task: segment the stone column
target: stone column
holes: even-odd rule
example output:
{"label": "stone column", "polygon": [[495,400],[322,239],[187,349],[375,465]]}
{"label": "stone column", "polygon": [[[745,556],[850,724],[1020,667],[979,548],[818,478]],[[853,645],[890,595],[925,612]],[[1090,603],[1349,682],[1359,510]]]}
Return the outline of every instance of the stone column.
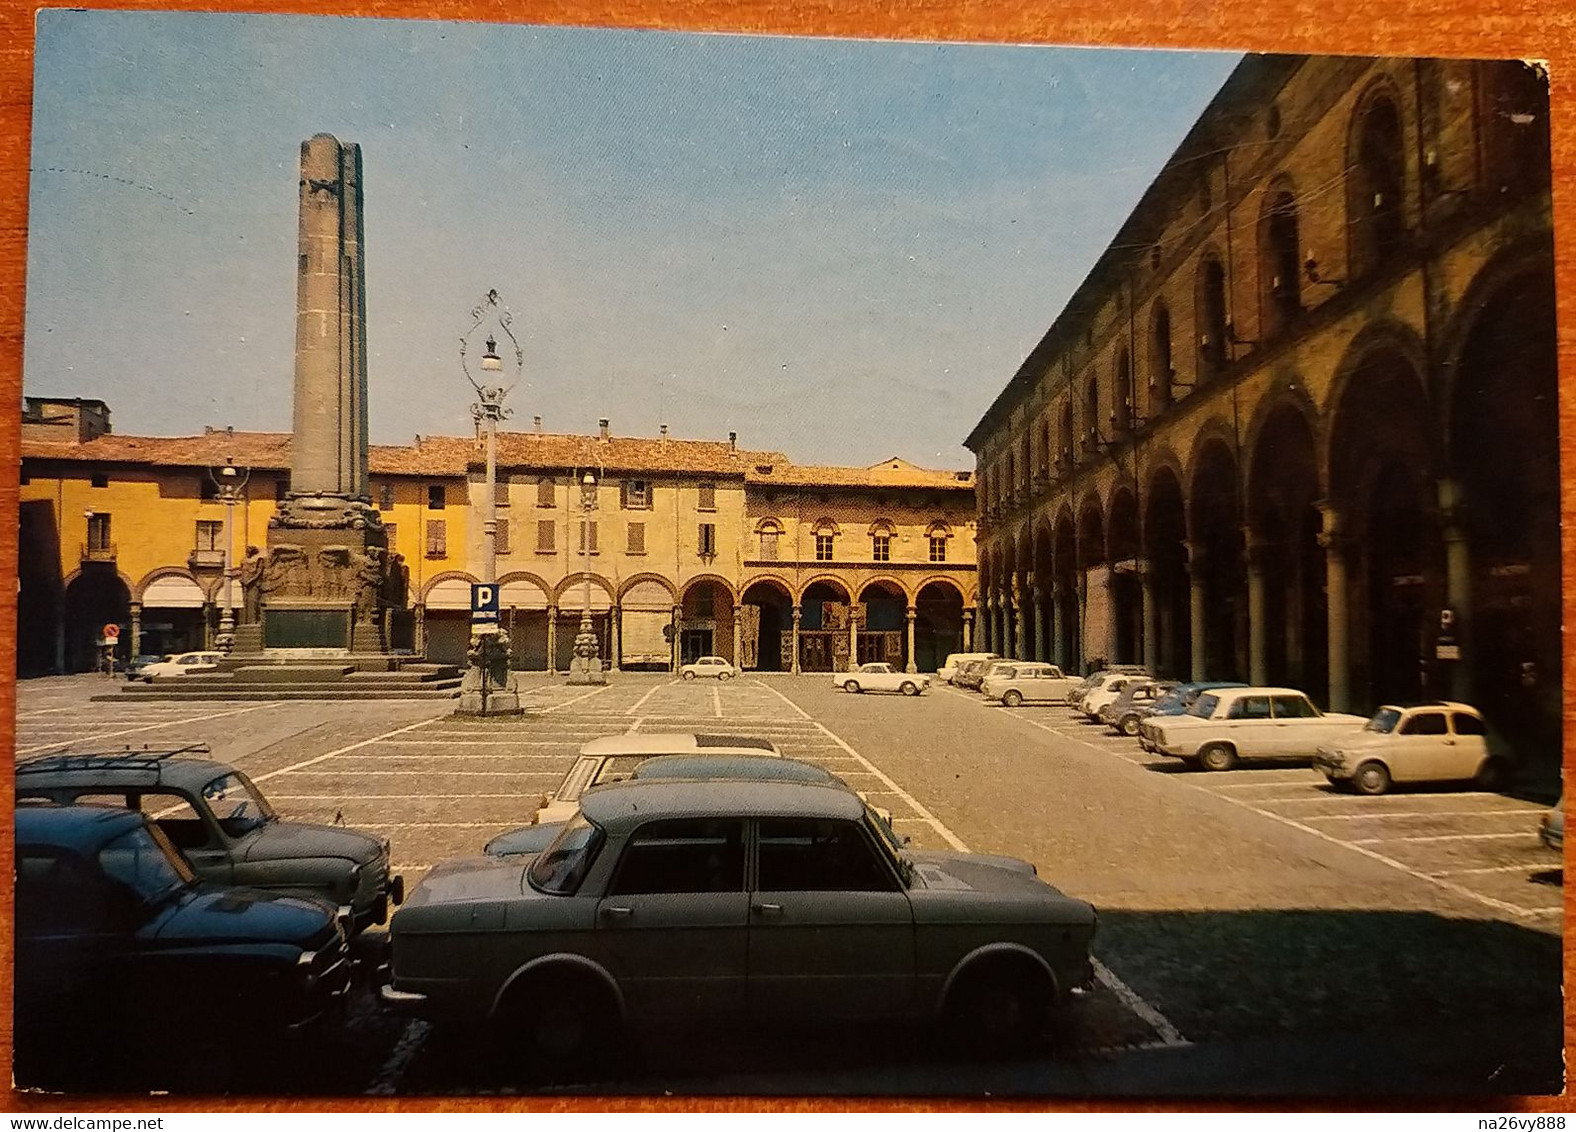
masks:
{"label": "stone column", "polygon": [[1348,711],[1350,703],[1349,634],[1346,546],[1343,514],[1333,502],[1325,501],[1318,505],[1323,517],[1323,529],[1318,539],[1325,552],[1328,623],[1329,709],[1333,711]]}
{"label": "stone column", "polygon": [[961,651],[966,652],[972,651],[973,624],[974,616],[973,611],[964,608],[961,615]]}
{"label": "stone column", "polygon": [[609,612],[610,626],[610,645],[607,670],[611,673],[618,673],[621,656],[621,606],[615,604],[610,606]]}
{"label": "stone column", "polygon": [[558,609],[555,605],[550,605],[547,610],[547,674],[556,674],[556,649]]}
{"label": "stone column", "polygon": [[670,672],[675,674],[680,670],[681,658],[682,607],[675,604],[672,608],[672,632],[670,662]]}
{"label": "stone column", "polygon": [[1054,581],[1050,593],[1048,633],[1050,637],[1051,660],[1067,674],[1069,668],[1065,637],[1066,630],[1065,591]]}
{"label": "stone column", "polygon": [[1006,597],[1002,604],[1003,642],[1002,656],[1014,659],[1016,652],[1018,624],[1016,604],[1011,597]]}
{"label": "stone column", "polygon": [[141,602],[133,601],[129,605],[130,617],[130,648],[129,659],[133,660],[141,654],[141,618],[142,606]]}
{"label": "stone column", "polygon": [[1267,549],[1264,542],[1251,525],[1245,523],[1242,527],[1247,569],[1249,660],[1248,667],[1250,684],[1262,686],[1268,683],[1267,659],[1268,632],[1265,578]]}
{"label": "stone column", "polygon": [[905,671],[909,673],[914,673],[918,671],[915,656],[915,630],[917,611],[914,606],[908,606],[906,610],[907,660]]}
{"label": "stone column", "polygon": [[418,602],[412,606],[413,622],[413,650],[416,655],[424,658],[426,647],[425,618],[425,604]]}
{"label": "stone column", "polygon": [[1140,590],[1142,629],[1142,662],[1156,675],[1161,675],[1159,612],[1156,597],[1155,577],[1152,563],[1146,559],[1140,559],[1138,563]]}
{"label": "stone column", "polygon": [[1030,659],[1037,661],[1046,661],[1043,591],[1036,585],[1031,591],[1030,602],[1030,613],[1032,633],[1032,654]]}
{"label": "stone column", "polygon": [[1473,697],[1471,674],[1473,666],[1470,661],[1472,613],[1471,562],[1462,489],[1458,480],[1444,479],[1438,483],[1438,499],[1446,562],[1446,589],[1445,604],[1453,611],[1455,636],[1461,649],[1462,661],[1445,661],[1450,671],[1450,695],[1457,700],[1471,702]]}
{"label": "stone column", "polygon": [[733,649],[732,662],[736,668],[742,668],[741,660],[742,648],[742,631],[743,607],[742,603],[733,605]]}
{"label": "stone column", "polygon": [[791,665],[791,672],[798,675],[801,671],[800,658],[800,631],[802,616],[802,607],[798,604],[794,604],[791,610],[791,636],[792,642]]}
{"label": "stone column", "polygon": [[858,604],[857,599],[851,601],[849,607],[849,622],[848,626],[849,642],[849,671],[857,669],[859,662],[857,649],[858,633],[858,624],[855,613]]}
{"label": "stone column", "polygon": [[1120,654],[1121,624],[1119,594],[1119,577],[1114,564],[1108,564],[1104,585],[1106,592],[1107,621],[1104,654],[1108,662],[1115,664],[1124,662]]}
{"label": "stone column", "polygon": [[1085,630],[1087,623],[1087,595],[1088,581],[1087,570],[1079,569],[1075,581],[1075,610],[1077,618],[1076,650],[1083,654],[1073,658],[1078,672],[1083,674],[1086,668],[1085,661],[1090,659],[1089,643],[1086,639]]}
{"label": "stone column", "polygon": [[1206,607],[1206,557],[1202,545],[1197,542],[1189,541],[1184,543],[1188,553],[1187,567],[1190,585],[1190,677],[1192,681],[1203,681],[1210,678],[1207,672]]}
{"label": "stone column", "polygon": [[212,601],[205,601],[203,605],[203,650],[213,650],[213,616],[216,606]]}

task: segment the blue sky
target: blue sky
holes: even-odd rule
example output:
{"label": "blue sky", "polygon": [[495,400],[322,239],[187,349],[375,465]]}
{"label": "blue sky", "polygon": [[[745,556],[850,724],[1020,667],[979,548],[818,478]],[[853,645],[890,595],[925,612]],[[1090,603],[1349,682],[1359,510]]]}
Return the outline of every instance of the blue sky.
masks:
{"label": "blue sky", "polygon": [[38,15],[24,387],[29,395],[98,397],[110,403],[117,433],[183,434],[211,425],[287,431],[292,383],[298,157],[300,141],[321,131],[363,146],[371,435],[377,443],[469,430],[471,393],[457,360],[470,309],[492,287],[515,312],[527,374],[510,399],[515,427],[587,432],[607,416],[618,434],[724,437],[809,462],[865,464],[896,454],[929,466],[973,466],[962,440],[1041,335],[1237,60],[1237,55],[822,40],[331,18],[51,10]]}

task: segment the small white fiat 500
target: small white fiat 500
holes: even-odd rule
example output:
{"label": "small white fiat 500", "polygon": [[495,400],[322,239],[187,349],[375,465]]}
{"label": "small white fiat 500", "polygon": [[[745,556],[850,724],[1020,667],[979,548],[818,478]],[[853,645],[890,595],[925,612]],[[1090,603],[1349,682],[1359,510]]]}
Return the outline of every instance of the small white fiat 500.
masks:
{"label": "small white fiat 500", "polygon": [[1508,750],[1492,735],[1479,711],[1463,703],[1442,702],[1407,707],[1383,705],[1360,731],[1319,747],[1312,764],[1332,783],[1369,795],[1384,794],[1392,785],[1474,781],[1481,789],[1496,790],[1505,786],[1511,767]]}

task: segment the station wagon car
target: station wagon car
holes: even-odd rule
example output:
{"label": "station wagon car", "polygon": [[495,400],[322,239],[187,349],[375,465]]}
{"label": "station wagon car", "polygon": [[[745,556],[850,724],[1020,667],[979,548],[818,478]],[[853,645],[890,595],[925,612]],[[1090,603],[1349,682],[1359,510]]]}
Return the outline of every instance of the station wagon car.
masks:
{"label": "station wagon car", "polygon": [[1101,722],[1105,723],[1118,733],[1129,736],[1137,735],[1140,722],[1148,710],[1179,685],[1174,681],[1140,680],[1129,684],[1115,699],[1101,708],[1098,714]]}
{"label": "station wagon car", "polygon": [[137,670],[135,678],[151,684],[156,679],[182,676],[192,673],[217,671],[224,658],[224,653],[199,651],[170,655],[161,660],[144,665]]}
{"label": "station wagon car", "polygon": [[1065,703],[1069,693],[1078,681],[1063,674],[1060,668],[1051,664],[1032,662],[996,664],[981,683],[979,690],[987,700],[998,701],[1008,708],[1015,708],[1026,702],[1042,702]]}
{"label": "station wagon car", "polygon": [[837,672],[832,674],[832,685],[848,692],[857,693],[869,691],[900,692],[905,695],[916,696],[929,689],[931,676],[914,673],[906,673],[885,662],[872,662],[861,665],[855,670],[848,672]]}
{"label": "station wagon car", "polygon": [[767,1026],[796,1020],[947,1019],[957,1040],[974,1048],[1009,1046],[1041,1034],[1051,1009],[1090,981],[1095,910],[1039,879],[1032,864],[1003,857],[906,850],[863,801],[842,787],[790,782],[654,781],[589,792],[553,844],[532,859],[486,857],[440,863],[429,872],[392,920],[392,982],[381,991],[385,1002],[434,1020],[502,1022],[533,1058],[572,1062],[607,1046],[624,1025],[668,1018],[734,1020]]}
{"label": "station wagon car", "polygon": [[169,751],[128,751],[110,754],[46,755],[18,764],[16,771],[17,799],[45,799],[61,804],[88,802],[118,806],[145,813],[184,855],[202,880],[316,897],[346,908],[353,932],[387,920],[390,904],[399,904],[404,892],[403,877],[389,875],[389,841],[346,828],[282,820],[245,774],[221,762],[195,756],[208,750],[201,746]]}
{"label": "station wagon car", "polygon": [[977,660],[993,660],[998,658],[997,654],[989,652],[974,652],[970,653],[953,653],[947,655],[942,666],[936,671],[936,677],[939,682],[947,684],[952,684],[961,668],[970,661]]}
{"label": "station wagon car", "polygon": [[682,665],[679,670],[682,679],[691,680],[701,677],[713,677],[723,680],[731,679],[739,674],[739,670],[724,658],[715,656],[703,656],[693,662]]}
{"label": "station wagon car", "polygon": [[743,735],[698,733],[633,732],[593,739],[581,747],[577,758],[556,790],[541,797],[532,824],[559,823],[573,816],[585,789],[627,779],[635,767],[646,760],[663,755],[747,755],[781,757],[781,750],[769,739]]}
{"label": "station wagon car", "polygon": [[101,1085],[139,1050],[166,1063],[180,1055],[181,1038],[210,1031],[217,1017],[231,1042],[300,1027],[340,1004],[351,983],[347,943],[335,908],[329,903],[246,888],[203,884],[162,832],[142,815],[119,807],[58,805],[24,801],[15,812],[15,1075],[19,1085],[54,1085],[78,1080]]}
{"label": "station wagon car", "polygon": [[1332,783],[1368,795],[1384,794],[1393,784],[1472,781],[1485,790],[1502,788],[1511,770],[1507,752],[1476,709],[1461,703],[1443,702],[1407,707],[1388,705],[1381,707],[1360,731],[1318,748],[1312,764]]}
{"label": "station wagon car", "polygon": [[1273,687],[1224,688],[1202,694],[1186,715],[1152,719],[1154,744],[1158,752],[1213,771],[1229,770],[1243,760],[1267,759],[1311,762],[1320,746],[1355,735],[1367,722],[1364,717],[1341,713],[1322,713],[1301,690]]}

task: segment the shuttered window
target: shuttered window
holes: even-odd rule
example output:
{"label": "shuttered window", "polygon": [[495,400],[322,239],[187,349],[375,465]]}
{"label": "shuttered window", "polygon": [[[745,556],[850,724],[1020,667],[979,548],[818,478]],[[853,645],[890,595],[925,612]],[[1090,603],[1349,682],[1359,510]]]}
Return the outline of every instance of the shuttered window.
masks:
{"label": "shuttered window", "polygon": [[550,553],[555,551],[555,535],[556,525],[553,520],[539,520],[537,524],[538,534],[536,551]]}
{"label": "shuttered window", "polygon": [[553,479],[544,477],[538,481],[537,490],[537,506],[550,508],[555,506],[555,485]]}
{"label": "shuttered window", "polygon": [[698,494],[698,509],[707,511],[716,510],[716,488],[714,483],[704,482],[699,485]]}
{"label": "shuttered window", "polygon": [[597,543],[597,521],[583,520],[580,525],[580,553],[598,554]]}
{"label": "shuttered window", "polygon": [[510,523],[508,519],[497,519],[496,523],[495,550],[496,554],[510,554]]}
{"label": "shuttered window", "polygon": [[426,524],[426,558],[440,558],[446,556],[446,520],[428,520]]}
{"label": "shuttered window", "polygon": [[627,554],[645,554],[645,524],[641,522],[633,522],[628,524],[627,533]]}
{"label": "shuttered window", "polygon": [[644,480],[626,480],[621,483],[621,506],[625,509],[650,509],[650,491],[649,482]]}
{"label": "shuttered window", "polygon": [[716,524],[708,523],[699,524],[698,539],[698,554],[703,557],[710,557],[716,555]]}

